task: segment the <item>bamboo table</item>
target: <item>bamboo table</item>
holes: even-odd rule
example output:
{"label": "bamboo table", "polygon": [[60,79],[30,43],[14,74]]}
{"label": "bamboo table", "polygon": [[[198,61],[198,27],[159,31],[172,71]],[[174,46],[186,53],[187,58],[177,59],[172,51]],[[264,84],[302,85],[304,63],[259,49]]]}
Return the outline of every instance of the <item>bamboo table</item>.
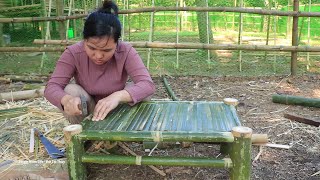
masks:
{"label": "bamboo table", "polygon": [[[151,101],[141,103],[131,107],[126,104],[120,105],[114,110],[102,121],[95,122],[88,120],[83,121],[82,125],[71,125],[64,128],[65,141],[67,145],[67,155],[69,174],[70,179],[80,180],[86,178],[85,163],[118,164],[155,165],[184,166],[205,166],[217,168],[226,168],[230,169],[230,179],[250,179],[251,163],[251,144],[252,130],[246,127],[242,127],[235,108],[234,104],[229,105],[223,102],[185,101]],[[230,158],[219,159],[213,158],[185,157],[152,157],[109,155],[95,155],[84,152],[84,141],[88,140],[128,141],[145,142],[143,141],[162,142],[212,142],[221,143],[221,149],[228,153]]]}

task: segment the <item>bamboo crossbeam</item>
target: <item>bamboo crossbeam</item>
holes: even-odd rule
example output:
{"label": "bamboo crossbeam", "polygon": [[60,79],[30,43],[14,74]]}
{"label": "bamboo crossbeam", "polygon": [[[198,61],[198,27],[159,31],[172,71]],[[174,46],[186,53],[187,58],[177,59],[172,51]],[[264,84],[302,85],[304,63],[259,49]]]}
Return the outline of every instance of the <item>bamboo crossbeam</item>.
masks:
{"label": "bamboo crossbeam", "polygon": [[110,132],[102,131],[85,131],[78,135],[80,140],[98,140],[121,141],[138,141],[169,142],[174,142],[178,141],[183,142],[233,142],[234,140],[232,133],[228,132],[213,132],[207,133],[185,132],[172,132],[150,131],[132,131],[128,132],[116,131],[108,131]]}
{"label": "bamboo crossbeam", "polygon": [[0,52],[60,52],[58,51],[63,52],[65,49],[65,47],[0,47]]}
{"label": "bamboo crossbeam", "polygon": [[[299,52],[320,52],[320,47],[314,46],[293,46],[271,45],[246,45],[224,44],[214,44],[192,43],[170,43],[148,42],[129,42],[133,47],[138,48],[151,48],[174,49],[195,49],[218,50],[234,50],[257,51],[276,51]],[[63,51],[65,47],[48,47],[44,48],[44,47],[39,48],[33,47],[0,47],[0,52],[43,52],[47,51],[50,52],[59,51]],[[78,42],[76,41],[54,40],[47,40],[35,39],[33,43],[38,44],[63,45],[68,45]]]}
{"label": "bamboo crossbeam", "polygon": [[116,164],[139,165],[154,165],[177,166],[192,166],[203,167],[226,168],[232,168],[232,162],[230,158],[221,159],[207,158],[184,157],[156,157],[142,156],[144,157],[138,156],[132,156],[110,155],[106,156],[98,155],[94,155],[84,154],[81,158],[83,163],[87,163],[110,164]]}
{"label": "bamboo crossbeam", "polygon": [[[263,9],[242,8],[236,7],[151,7],[149,8],[142,8],[123,10],[119,11],[119,14],[128,14],[148,12],[171,11],[189,11],[212,12],[233,12],[244,13],[264,15],[286,16],[309,17],[320,17],[320,12],[304,12],[296,11],[298,12],[290,11],[269,10]],[[76,19],[83,18],[87,16],[87,14],[77,14],[79,15],[67,16],[45,17],[34,17],[12,18],[0,18],[0,23],[16,23],[20,22],[47,21],[62,21],[72,19]]]}
{"label": "bamboo crossbeam", "polygon": [[24,10],[24,11],[28,9],[32,10],[33,9],[41,9],[41,5],[39,4],[36,4],[32,5],[28,5],[22,6],[10,7],[0,8],[0,14],[6,12],[19,11]]}

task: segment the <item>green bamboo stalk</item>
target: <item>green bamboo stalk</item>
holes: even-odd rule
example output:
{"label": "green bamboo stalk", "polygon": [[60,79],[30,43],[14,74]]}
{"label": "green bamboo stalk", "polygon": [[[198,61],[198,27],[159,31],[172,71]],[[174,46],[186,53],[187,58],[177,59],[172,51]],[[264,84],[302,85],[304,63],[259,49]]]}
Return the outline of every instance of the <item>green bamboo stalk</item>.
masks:
{"label": "green bamboo stalk", "polygon": [[298,105],[303,106],[316,107],[320,108],[320,99],[318,98],[307,98],[299,96],[285,95],[280,95],[276,94],[272,96],[272,100],[274,103],[278,103],[292,105]]}
{"label": "green bamboo stalk", "polygon": [[210,132],[206,133],[186,132],[179,132],[181,131],[173,132],[149,131],[132,131],[128,132],[122,131],[85,131],[77,136],[82,140],[99,140],[122,141],[149,141],[160,142],[164,141],[173,142],[179,141],[180,142],[233,142],[234,138],[230,132]]}
{"label": "green bamboo stalk", "polygon": [[90,155],[86,154],[82,156],[82,162],[87,163],[110,164],[116,164],[139,165],[154,165],[177,166],[192,166],[203,167],[226,168],[230,168],[232,167],[232,163],[230,159],[228,158],[223,159],[205,158],[183,157],[155,157],[145,156],[141,157],[137,156],[132,156],[110,155],[106,156],[98,155]]}
{"label": "green bamboo stalk", "polygon": [[234,137],[235,138],[233,143],[232,144],[232,149],[230,152],[230,156],[233,163],[233,166],[230,172],[230,179],[233,180],[248,180],[250,179],[251,171],[251,143],[252,129],[245,127],[244,127],[239,126],[232,129],[232,133]]}
{"label": "green bamboo stalk", "polygon": [[164,76],[163,79],[164,85],[170,97],[175,101],[179,101],[179,99],[178,99],[169,85],[169,84],[166,78]]}
{"label": "green bamboo stalk", "polygon": [[83,141],[77,136],[82,130],[82,126],[80,125],[72,125],[68,126],[63,129],[66,146],[67,159],[69,175],[69,179],[72,180],[83,180],[87,178],[85,165],[82,163],[81,158],[84,153],[84,141]]}

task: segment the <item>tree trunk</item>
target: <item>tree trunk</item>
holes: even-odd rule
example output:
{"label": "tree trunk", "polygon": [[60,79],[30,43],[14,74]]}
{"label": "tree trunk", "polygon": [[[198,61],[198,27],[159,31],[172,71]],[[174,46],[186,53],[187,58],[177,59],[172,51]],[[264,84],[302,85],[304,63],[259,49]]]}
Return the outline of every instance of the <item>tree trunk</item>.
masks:
{"label": "tree trunk", "polygon": [[[211,44],[213,43],[213,37],[212,33],[211,24],[210,18],[207,18],[207,12],[197,12],[197,19],[198,25],[199,37],[200,43]],[[199,7],[206,7],[206,0],[196,0],[196,6]],[[201,54],[205,55],[208,54],[204,51],[203,50]],[[211,52],[210,54],[212,55]]]}

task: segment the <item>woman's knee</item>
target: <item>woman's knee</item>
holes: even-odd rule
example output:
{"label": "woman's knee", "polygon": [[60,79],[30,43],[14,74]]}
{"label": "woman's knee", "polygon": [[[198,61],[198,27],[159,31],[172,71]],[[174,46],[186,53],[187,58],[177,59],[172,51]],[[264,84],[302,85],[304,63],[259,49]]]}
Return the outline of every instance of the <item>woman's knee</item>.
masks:
{"label": "woman's knee", "polygon": [[84,94],[85,91],[84,90],[80,85],[76,84],[68,84],[64,89],[65,92],[71,95],[76,96],[81,96],[79,95]]}

